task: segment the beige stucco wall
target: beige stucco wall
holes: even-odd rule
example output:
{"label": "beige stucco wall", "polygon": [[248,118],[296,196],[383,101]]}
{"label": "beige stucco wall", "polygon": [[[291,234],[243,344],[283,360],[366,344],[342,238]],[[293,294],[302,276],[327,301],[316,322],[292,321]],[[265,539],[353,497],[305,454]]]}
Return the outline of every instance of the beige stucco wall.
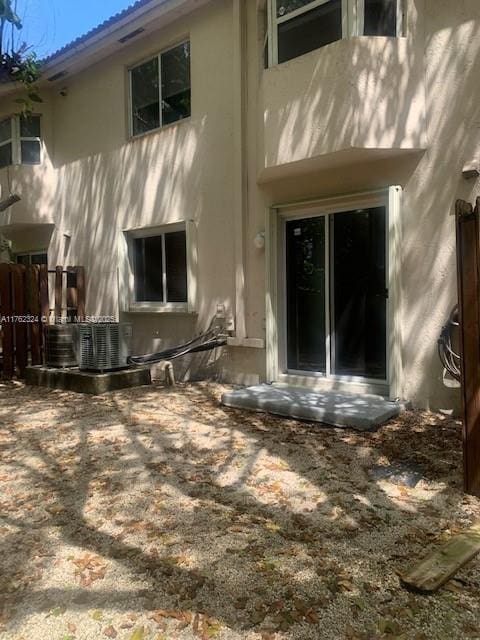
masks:
{"label": "beige stucco wall", "polygon": [[[42,91],[45,101],[39,110],[43,113],[42,129],[48,161],[40,167],[20,167],[9,171],[12,189],[20,192],[23,201],[11,209],[11,224],[17,223],[25,217],[36,223],[46,223],[45,212],[54,218],[55,226],[48,249],[49,264],[83,264],[87,270],[87,312],[91,315],[119,315],[118,294],[118,237],[122,230],[189,220],[196,221],[199,258],[197,279],[202,291],[195,316],[148,313],[122,314],[124,320],[134,323],[135,350],[143,352],[185,339],[208,325],[219,304],[225,305],[227,315],[231,315],[234,271],[233,256],[232,163],[232,105],[233,101],[231,49],[233,25],[231,3],[227,0],[218,0],[209,6],[121,50],[119,54],[106,59],[49,91]],[[192,118],[136,139],[128,139],[127,110],[127,68],[186,38],[191,38]],[[36,226],[31,230],[20,228],[8,236],[14,239],[14,248],[33,248],[44,228]],[[3,100],[0,111],[8,115],[14,108],[13,102]],[[7,173],[4,169],[0,179],[6,189]],[[63,86],[67,89],[65,97],[59,94]],[[56,125],[51,133],[52,118]]]}
{"label": "beige stucco wall", "polygon": [[[269,69],[262,74],[261,88],[265,131],[264,178],[288,174],[280,169],[285,165],[296,164],[300,166],[287,168],[298,171],[313,165],[317,168],[332,166],[332,153],[344,162],[349,160],[351,150],[366,150],[373,157],[378,150],[409,150],[425,148],[425,93],[423,69],[423,52],[412,38],[367,38],[353,37],[330,44],[327,56],[323,50],[318,50]],[[363,159],[369,159],[366,152]]]}
{"label": "beige stucco wall", "polygon": [[[480,86],[475,80],[480,74],[480,5],[472,0],[460,3],[407,0],[407,37],[398,45],[385,38],[339,43],[259,74],[257,55],[251,53],[255,40],[250,39],[250,99],[251,121],[255,120],[263,135],[249,135],[250,171],[260,177],[259,189],[250,193],[247,277],[249,335],[262,330],[255,312],[262,303],[263,290],[258,289],[259,257],[250,240],[265,223],[264,211],[272,204],[385,187],[399,183],[404,189],[402,220],[403,240],[399,266],[402,274],[402,301],[399,312],[403,335],[403,358],[402,395],[416,405],[449,410],[459,408],[459,392],[444,386],[435,343],[456,299],[454,202],[457,198],[471,199],[480,194],[480,181],[465,181],[460,173],[465,162],[480,154]],[[345,69],[335,67],[348,47],[355,52],[355,62]],[[292,133],[290,140],[282,135],[281,118]],[[332,92],[331,101],[321,96],[324,83]],[[259,18],[251,10],[249,34]],[[392,153],[383,153],[383,145],[390,146]],[[358,58],[358,51],[368,52]]]}
{"label": "beige stucco wall", "polygon": [[[449,409],[458,406],[458,392],[445,389],[436,355],[436,339],[456,296],[453,204],[458,196],[471,200],[480,190],[480,182],[465,182],[460,174],[464,162],[480,152],[480,87],[476,81],[480,70],[480,4],[475,0],[453,3],[448,0],[407,0],[407,39],[359,38],[334,44],[273,69],[263,70],[264,14],[254,1],[218,0],[162,30],[145,37],[63,83],[69,91],[62,97],[58,86],[43,92],[45,101],[42,105],[46,160],[42,167],[9,169],[9,180],[24,199],[12,209],[10,221],[54,222],[55,227],[18,228],[13,244],[26,250],[50,237],[49,264],[85,264],[88,276],[88,313],[118,315],[118,234],[125,229],[190,219],[196,220],[198,237],[198,315],[122,314],[122,318],[134,322],[135,350],[149,351],[180,340],[206,327],[220,303],[236,322],[242,337],[265,338],[265,252],[254,247],[254,236],[265,229],[266,211],[272,204],[400,184],[404,187],[401,320],[403,331],[403,396],[418,405]],[[135,140],[128,140],[126,106],[126,68],[187,36],[192,40],[192,118]],[[265,350],[234,347],[223,350],[216,364],[199,355],[179,368],[193,376],[199,367],[226,379],[249,383],[265,378]],[[246,30],[244,52],[245,86],[241,85],[239,6],[245,12]],[[0,97],[0,115],[12,112],[12,103]],[[6,189],[7,170],[0,170],[0,188]]]}

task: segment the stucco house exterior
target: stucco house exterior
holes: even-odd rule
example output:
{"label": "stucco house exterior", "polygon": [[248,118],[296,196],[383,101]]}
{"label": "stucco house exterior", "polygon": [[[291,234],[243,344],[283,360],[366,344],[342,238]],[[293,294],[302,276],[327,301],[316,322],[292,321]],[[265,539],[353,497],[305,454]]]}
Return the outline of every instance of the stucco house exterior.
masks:
{"label": "stucco house exterior", "polygon": [[0,86],[0,195],[17,192],[22,199],[0,215],[0,231],[19,261],[85,265],[87,272],[87,313],[132,322],[135,353],[150,352],[181,341],[205,329],[216,315],[224,317],[231,337],[224,349],[183,362],[182,375],[206,376],[213,367],[221,379],[238,383],[287,382],[315,388],[374,393],[405,399],[420,407],[451,409],[458,405],[459,391],[446,385],[436,351],[437,337],[456,299],[454,202],[458,198],[470,200],[480,192],[479,179],[466,180],[461,170],[480,157],[480,2],[474,0],[141,0],[45,60],[38,113],[26,121],[17,116],[15,86]]}

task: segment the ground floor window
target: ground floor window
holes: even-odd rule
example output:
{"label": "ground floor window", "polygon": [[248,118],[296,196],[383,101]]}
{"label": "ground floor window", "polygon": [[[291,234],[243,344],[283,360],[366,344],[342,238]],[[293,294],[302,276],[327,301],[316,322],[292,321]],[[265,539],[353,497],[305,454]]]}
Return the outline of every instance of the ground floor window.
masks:
{"label": "ground floor window", "polygon": [[15,255],[15,259],[18,264],[22,264],[26,266],[35,265],[47,264],[47,251],[32,251],[30,252],[19,253]]}
{"label": "ground floor window", "polygon": [[119,300],[120,310],[127,313],[173,313],[188,314],[197,312],[198,283],[198,259],[196,223],[192,220],[164,224],[160,226],[121,230],[118,236],[119,278]]}
{"label": "ground floor window", "polygon": [[140,302],[187,302],[186,230],[179,230],[152,236],[133,238],[133,244],[135,291],[135,301]]}

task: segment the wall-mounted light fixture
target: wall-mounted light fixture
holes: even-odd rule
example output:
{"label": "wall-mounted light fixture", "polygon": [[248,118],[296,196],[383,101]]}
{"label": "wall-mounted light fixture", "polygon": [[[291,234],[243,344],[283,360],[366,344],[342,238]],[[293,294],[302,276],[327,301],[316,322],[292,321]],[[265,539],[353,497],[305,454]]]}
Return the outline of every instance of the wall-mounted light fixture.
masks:
{"label": "wall-mounted light fixture", "polygon": [[265,246],[265,232],[263,231],[258,233],[257,234],[254,239],[254,245],[256,249],[260,250],[264,248]]}

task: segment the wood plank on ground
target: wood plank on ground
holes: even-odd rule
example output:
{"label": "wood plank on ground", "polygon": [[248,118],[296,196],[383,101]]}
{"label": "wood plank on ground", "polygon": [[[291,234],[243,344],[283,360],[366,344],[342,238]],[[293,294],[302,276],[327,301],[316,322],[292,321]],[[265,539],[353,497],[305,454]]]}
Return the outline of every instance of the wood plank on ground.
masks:
{"label": "wood plank on ground", "polygon": [[436,591],[450,579],[460,569],[475,557],[480,551],[480,522],[465,531],[456,535],[444,545],[430,554],[418,564],[404,574],[400,576],[401,583],[408,588],[423,593],[431,593]]}

